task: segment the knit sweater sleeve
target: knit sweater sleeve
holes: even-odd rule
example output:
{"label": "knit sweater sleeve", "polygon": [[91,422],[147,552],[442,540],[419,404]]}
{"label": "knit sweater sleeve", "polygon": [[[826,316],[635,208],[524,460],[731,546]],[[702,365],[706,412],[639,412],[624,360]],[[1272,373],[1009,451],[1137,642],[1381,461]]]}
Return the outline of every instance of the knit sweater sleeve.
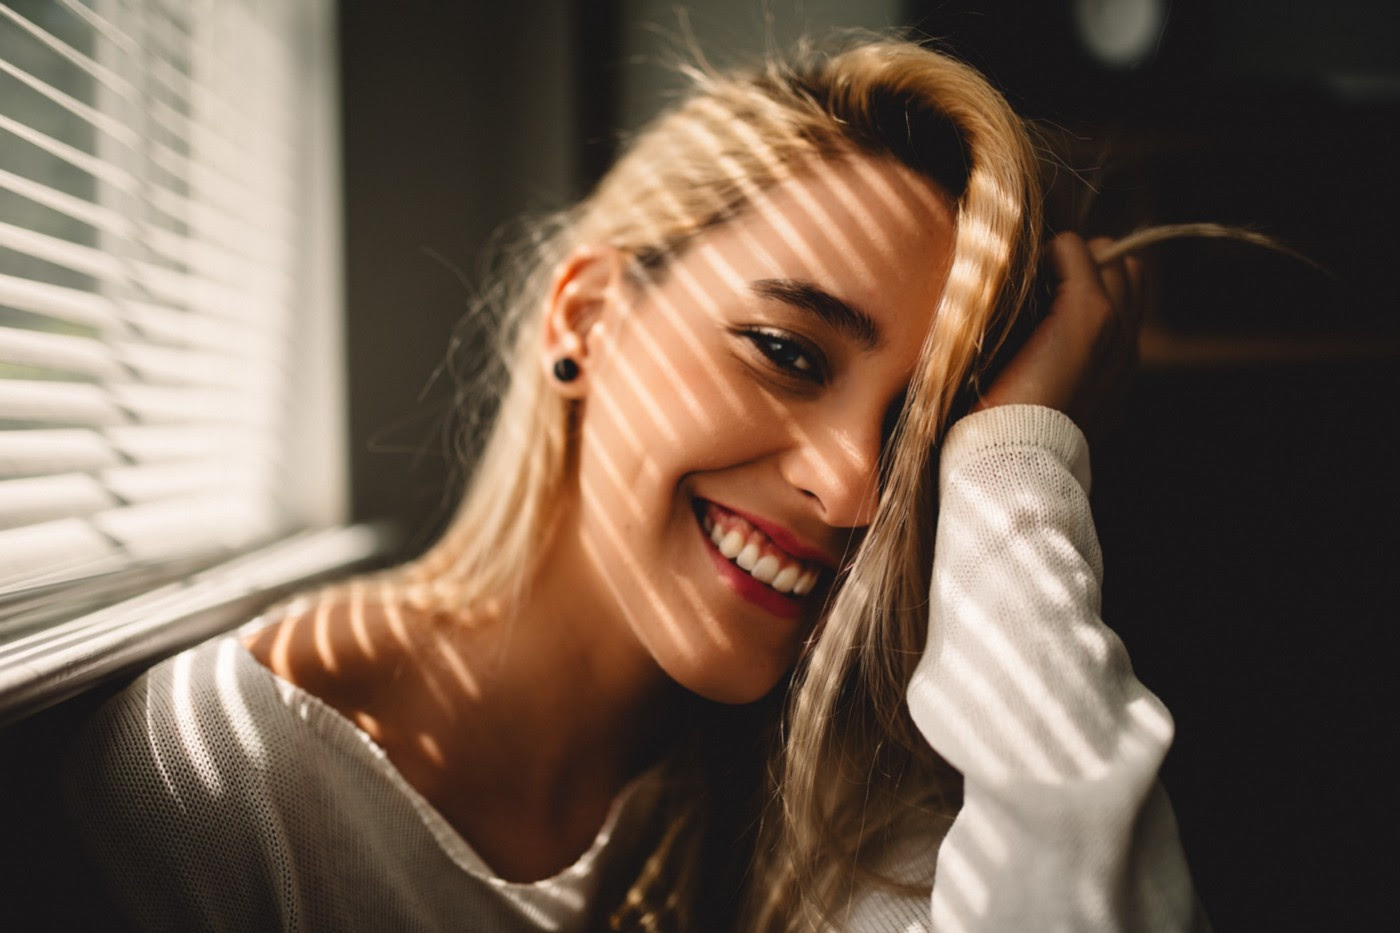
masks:
{"label": "knit sweater sleeve", "polygon": [[[1162,703],[1135,678],[1122,642],[1100,619],[1101,556],[1088,502],[1089,474],[1087,443],[1074,423],[1060,412],[1034,406],[1009,406],[982,411],[960,421],[948,433],[940,461],[940,492],[927,647],[907,692],[911,713],[923,736],[964,776],[964,804],[937,851],[931,902],[931,928],[941,931],[1198,930],[1208,927],[1193,890],[1171,806],[1156,777],[1173,735],[1173,721]],[[862,928],[920,929],[926,925],[900,922]]]}

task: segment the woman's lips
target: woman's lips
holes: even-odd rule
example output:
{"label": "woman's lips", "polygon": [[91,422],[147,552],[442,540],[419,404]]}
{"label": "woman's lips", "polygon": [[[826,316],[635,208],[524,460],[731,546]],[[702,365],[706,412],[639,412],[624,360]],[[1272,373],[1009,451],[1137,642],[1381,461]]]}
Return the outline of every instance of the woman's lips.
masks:
{"label": "woman's lips", "polygon": [[816,586],[822,570],[821,566],[797,557],[780,547],[761,529],[739,514],[704,500],[696,500],[696,515],[710,553],[726,583],[743,597],[782,618],[794,618],[801,614],[803,598]]}

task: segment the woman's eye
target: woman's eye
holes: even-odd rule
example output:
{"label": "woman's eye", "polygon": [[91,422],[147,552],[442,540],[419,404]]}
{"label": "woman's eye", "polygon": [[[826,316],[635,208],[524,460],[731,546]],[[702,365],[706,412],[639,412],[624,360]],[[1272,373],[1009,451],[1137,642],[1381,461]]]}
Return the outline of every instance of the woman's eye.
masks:
{"label": "woman's eye", "polygon": [[786,373],[805,380],[820,383],[825,377],[820,353],[808,347],[805,343],[779,331],[764,329],[753,329],[742,332],[744,336],[774,365]]}

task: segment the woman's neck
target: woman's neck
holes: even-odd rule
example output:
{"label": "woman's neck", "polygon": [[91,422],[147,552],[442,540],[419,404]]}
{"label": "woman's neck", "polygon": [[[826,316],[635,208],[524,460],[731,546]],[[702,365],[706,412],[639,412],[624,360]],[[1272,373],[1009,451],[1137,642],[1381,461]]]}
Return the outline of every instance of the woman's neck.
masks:
{"label": "woman's neck", "polygon": [[613,800],[627,782],[665,752],[671,723],[687,696],[659,668],[593,585],[569,538],[561,535],[541,558],[533,585],[522,586],[519,597],[469,611],[430,611],[408,605],[392,587],[346,586],[317,601],[291,607],[283,619],[249,639],[250,650],[270,669],[330,703],[372,736],[407,780],[451,822],[501,876],[516,881],[548,876],[567,866],[590,846]]}

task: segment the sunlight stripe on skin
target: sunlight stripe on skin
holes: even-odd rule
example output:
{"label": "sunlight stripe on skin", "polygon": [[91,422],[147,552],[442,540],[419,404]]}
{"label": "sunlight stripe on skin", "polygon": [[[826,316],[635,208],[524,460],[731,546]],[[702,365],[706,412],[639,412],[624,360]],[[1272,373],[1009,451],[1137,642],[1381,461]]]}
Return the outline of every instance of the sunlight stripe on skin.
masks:
{"label": "sunlight stripe on skin", "polygon": [[[793,172],[789,160],[781,157],[772,145],[762,138],[747,120],[738,119],[732,110],[713,99],[701,97],[693,101],[693,110],[712,118],[714,125],[722,127],[729,133],[768,170],[775,181],[791,176]],[[697,120],[688,120],[691,125],[701,129],[714,140],[719,136],[708,126]],[[722,144],[710,150],[717,153],[726,151]],[[746,171],[740,177],[747,180],[751,173]],[[781,111],[774,111],[781,117]]]}
{"label": "sunlight stripe on skin", "polygon": [[[815,223],[818,228],[825,231],[827,242],[838,247],[838,258],[842,267],[854,280],[864,282],[876,281],[879,277],[876,270],[863,262],[857,262],[852,258],[859,253],[855,242],[843,225],[836,220],[829,210],[821,206],[806,186],[797,185],[786,189],[796,203],[796,207]],[[804,245],[810,249],[811,244],[804,241]]]}
{"label": "sunlight stripe on skin", "polygon": [[[635,367],[617,354],[612,354],[609,362],[619,373],[630,389],[633,396],[658,430],[664,434],[669,443],[680,445],[681,438],[671,420],[663,411],[661,406],[637,375]],[[621,326],[637,327],[633,324],[625,323]],[[636,328],[636,333],[641,333],[640,328]]]}
{"label": "sunlight stripe on skin", "polygon": [[[814,453],[808,454],[812,467],[817,470],[819,477],[827,487],[849,485],[841,478],[854,472],[860,458],[858,445],[846,437],[844,433],[833,429],[828,429],[831,436],[831,442],[846,459],[845,469],[830,456],[818,456]],[[874,502],[873,494],[878,482],[878,471],[873,468],[866,473],[867,478],[863,484],[861,502],[868,505]],[[801,451],[827,450],[829,446],[798,428],[797,433],[802,442]]]}
{"label": "sunlight stripe on skin", "polygon": [[415,743],[427,759],[437,767],[442,767],[446,760],[442,752],[441,747],[430,733],[421,731],[415,737]]}
{"label": "sunlight stripe on skin", "polygon": [[717,645],[727,650],[735,648],[733,640],[723,629],[711,608],[705,604],[693,581],[673,571],[673,578],[697,619],[703,626]]}
{"label": "sunlight stripe on skin", "polygon": [[307,614],[315,606],[308,606],[288,615],[284,620],[283,624],[277,626],[269,655],[275,669],[290,670],[291,645],[296,629]]}
{"label": "sunlight stripe on skin", "polygon": [[479,698],[481,694],[479,681],[474,673],[467,665],[460,652],[453,650],[449,650],[449,646],[443,646],[437,653],[437,658],[447,665],[462,691],[473,698]]}
{"label": "sunlight stripe on skin", "polygon": [[[693,388],[685,384],[673,370],[666,370],[662,374],[667,381],[675,397],[680,401],[693,417],[698,417],[704,412],[704,406],[696,395]],[[655,357],[660,356],[660,351],[654,339],[646,332],[645,328],[636,328],[633,333]],[[619,326],[628,326],[628,320],[623,320]],[[643,292],[644,296],[652,296],[648,286],[648,291]],[[626,309],[630,312],[636,309],[634,305]],[[672,433],[671,440],[679,439]],[[648,398],[648,406],[654,403]]]}
{"label": "sunlight stripe on skin", "polygon": [[366,624],[365,607],[368,597],[368,587],[364,580],[354,579],[348,584],[347,589],[351,602],[349,617],[352,635],[363,656],[372,660],[376,655]]}
{"label": "sunlight stripe on skin", "polygon": [[330,617],[333,606],[329,600],[323,598],[318,600],[312,619],[313,644],[327,671],[332,674],[340,674],[340,660],[336,655],[331,641],[330,630]]}
{"label": "sunlight stripe on skin", "polygon": [[[662,369],[661,375],[668,383],[674,395],[683,405],[693,419],[704,423],[706,427],[713,428],[714,424],[704,417],[705,410],[693,387],[685,385],[678,374],[676,365],[671,365]],[[654,338],[645,327],[636,326],[632,332],[654,358],[664,358],[661,349]],[[615,358],[613,362],[628,376],[637,397],[641,398],[643,394],[637,390],[637,382],[634,369],[628,364]],[[679,443],[680,439],[669,422],[664,427],[671,442]],[[649,395],[645,397],[647,409],[661,410]],[[668,315],[663,319],[674,326],[676,316]]]}
{"label": "sunlight stripe on skin", "polygon": [[[596,439],[596,435],[591,434],[583,442],[588,444],[587,451],[595,457],[607,478],[618,490],[629,492],[633,488],[631,483],[627,478],[623,477],[612,452],[607,444]],[[633,495],[626,495],[621,498],[634,520],[644,522],[647,516],[641,503]],[[651,459],[638,444],[633,455],[644,457],[644,463],[651,464]]]}
{"label": "sunlight stripe on skin", "polygon": [[[749,201],[749,210],[770,220],[776,234],[787,243],[809,268],[821,268],[822,264],[810,247],[781,213],[772,207],[771,199],[764,188],[742,171],[742,167],[734,164],[732,156],[727,155],[721,141],[713,132],[697,123],[692,122],[687,125],[698,144],[713,154],[720,164],[728,168],[736,186]],[[747,128],[740,125],[738,135],[743,136]]]}
{"label": "sunlight stripe on skin", "polygon": [[[650,604],[657,619],[673,637],[677,637],[685,650],[694,655],[696,651],[693,639],[686,638],[684,629],[665,608],[654,588],[649,585],[636,586],[636,579],[645,579],[643,568],[633,555],[627,554],[624,558],[626,570],[636,576],[632,580],[618,579],[612,574],[605,572],[602,577],[614,600],[620,605],[626,605],[630,598],[628,583],[632,584],[632,592],[640,590]],[[592,535],[585,534],[581,541],[584,550],[597,567],[611,567],[611,562]],[[609,536],[616,543],[618,536],[617,528],[610,524],[604,524]]]}
{"label": "sunlight stripe on skin", "polygon": [[[845,175],[833,174],[821,180],[837,201],[848,210],[860,228],[860,238],[877,243],[882,251],[889,251],[895,243],[892,226],[888,228],[877,221],[874,212],[868,209],[863,200],[855,191],[853,183]],[[879,173],[862,172],[867,186],[884,202],[883,209],[893,215],[908,211],[908,205],[900,202]]]}
{"label": "sunlight stripe on skin", "polygon": [[627,443],[634,449],[641,449],[643,443],[634,426],[631,419],[623,417],[613,396],[606,393],[593,393],[590,397],[590,402],[594,403],[608,413],[613,423],[618,427]]}
{"label": "sunlight stripe on skin", "polygon": [[[693,321],[694,315],[684,313],[658,289],[652,296],[653,301],[669,322],[688,337],[690,343],[699,345],[702,341],[698,323]],[[708,305],[711,314],[717,315],[720,311],[718,303],[701,289],[693,274],[684,263],[677,263],[672,268],[672,274],[676,282],[688,291],[695,302]],[[729,406],[729,417],[737,417],[743,413],[744,405],[737,393],[728,383],[710,375],[710,390]],[[694,251],[695,255],[709,259],[715,251],[707,245],[698,245]],[[705,427],[712,430],[717,427],[712,416],[707,416],[703,423]],[[726,270],[733,271],[727,264],[723,264]]]}
{"label": "sunlight stripe on skin", "polygon": [[[449,713],[455,704],[438,679],[436,671],[432,666],[420,665],[421,676],[420,680],[434,702],[442,710]],[[384,608],[385,617],[390,630],[402,646],[406,647],[412,644],[409,628],[404,619],[401,606],[396,601],[392,602],[386,601]]]}
{"label": "sunlight stripe on skin", "polygon": [[[678,283],[684,287],[700,307],[715,315],[721,310],[719,302],[700,287],[693,274],[683,263],[670,263],[666,270]],[[684,314],[672,303],[662,297],[661,288],[647,284],[645,298],[652,301],[666,313],[667,320],[687,334],[693,343],[699,341],[699,325],[691,322],[692,315]],[[730,406],[732,415],[736,416],[743,412],[743,403],[732,389],[715,380],[715,387]],[[687,386],[683,397],[688,403],[692,416],[699,418],[705,414],[704,409]],[[664,196],[679,211],[679,206],[669,191]],[[704,426],[711,431],[717,426],[705,417]],[[723,271],[728,272],[728,279],[737,278],[726,263]],[[703,255],[709,247],[699,246],[698,251]]]}
{"label": "sunlight stripe on skin", "polygon": [[[684,636],[684,629],[671,614],[652,584],[645,564],[638,558],[627,536],[619,529],[614,515],[607,509],[597,510],[596,503],[591,503],[599,517],[599,524],[612,546],[613,559],[606,559],[607,549],[600,549],[590,533],[582,537],[582,545],[597,567],[603,571],[601,575],[619,605],[626,605],[629,601],[626,591],[629,583],[632,588],[641,590],[652,610],[674,637],[680,635],[683,642],[690,642]],[[626,572],[621,580],[609,572],[620,555]],[[597,493],[588,488],[581,488],[580,493],[585,500],[598,498]],[[621,498],[633,498],[630,487],[617,488]],[[694,652],[693,642],[684,646]]]}

